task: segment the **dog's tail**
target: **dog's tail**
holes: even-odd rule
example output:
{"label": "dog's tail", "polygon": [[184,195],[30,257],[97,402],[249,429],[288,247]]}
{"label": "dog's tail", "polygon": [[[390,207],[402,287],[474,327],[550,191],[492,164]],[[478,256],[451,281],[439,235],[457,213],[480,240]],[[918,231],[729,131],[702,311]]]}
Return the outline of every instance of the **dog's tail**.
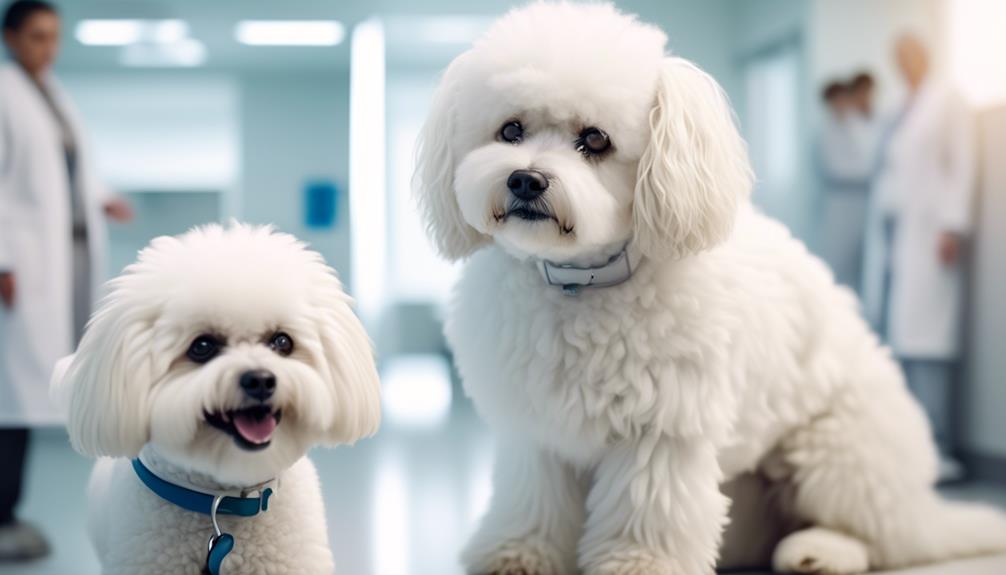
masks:
{"label": "dog's tail", "polygon": [[904,515],[902,521],[894,521],[887,525],[889,532],[882,536],[872,551],[877,555],[871,563],[888,568],[899,567],[989,554],[1006,553],[1006,513],[985,504],[946,500],[933,491],[922,497],[911,502],[916,508]]}

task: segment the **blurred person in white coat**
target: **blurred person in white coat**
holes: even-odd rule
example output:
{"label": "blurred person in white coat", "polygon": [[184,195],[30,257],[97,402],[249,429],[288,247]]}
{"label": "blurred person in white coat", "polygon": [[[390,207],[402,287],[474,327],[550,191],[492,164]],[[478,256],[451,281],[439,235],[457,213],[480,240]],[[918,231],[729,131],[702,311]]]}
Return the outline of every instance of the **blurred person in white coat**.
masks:
{"label": "blurred person in white coat", "polygon": [[855,75],[849,82],[834,81],[827,84],[822,93],[822,98],[827,109],[818,144],[818,168],[824,191],[822,209],[821,254],[833,271],[838,282],[858,292],[862,283],[863,255],[866,230],[866,219],[870,188],[877,161],[877,123],[874,117],[872,100],[874,84],[872,76],[864,72]]}
{"label": "blurred person in white coat", "polygon": [[20,498],[29,426],[60,422],[55,408],[48,399],[48,383],[52,367],[57,359],[71,352],[88,316],[102,266],[105,246],[103,214],[118,220],[129,220],[132,211],[124,201],[109,197],[94,175],[77,113],[49,71],[59,48],[60,22],[55,6],[36,0],[16,0],[5,9],[2,36],[11,60],[0,66],[0,463],[0,561],[28,559],[47,554],[47,543],[36,529],[15,519],[14,508]]}
{"label": "blurred person in white coat", "polygon": [[931,75],[929,53],[917,37],[906,35],[896,41],[895,52],[898,67],[908,89],[906,100],[887,131],[871,201],[870,236],[864,280],[864,308],[870,320],[886,338],[905,370],[908,383],[930,416],[937,442],[944,454],[944,478],[959,474],[959,466],[948,457],[954,446],[951,416],[955,365],[960,356],[964,290],[962,247],[971,230],[976,163],[973,119],[961,97]]}

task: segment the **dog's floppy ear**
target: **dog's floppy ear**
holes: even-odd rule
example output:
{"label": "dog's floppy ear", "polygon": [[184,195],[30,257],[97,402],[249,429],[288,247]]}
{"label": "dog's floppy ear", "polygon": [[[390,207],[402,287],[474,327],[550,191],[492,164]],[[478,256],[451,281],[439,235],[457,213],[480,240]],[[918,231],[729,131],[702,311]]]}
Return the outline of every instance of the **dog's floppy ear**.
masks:
{"label": "dog's floppy ear", "polygon": [[415,169],[412,181],[415,197],[430,236],[442,256],[453,261],[464,258],[489,240],[465,221],[455,195],[454,182],[457,159],[451,141],[456,132],[455,105],[458,100],[458,85],[465,63],[463,54],[454,60],[448,68],[434,94],[430,110],[417,142]]}
{"label": "dog's floppy ear", "polygon": [[335,404],[324,441],[330,444],[351,443],[358,439],[373,435],[378,429],[381,420],[380,385],[371,342],[361,323],[352,311],[350,298],[343,293],[337,279],[332,275],[327,279],[335,284],[331,289],[327,289],[316,315],[320,341],[332,389],[332,398]]}
{"label": "dog's floppy ear", "polygon": [[57,364],[52,377],[52,394],[68,412],[68,430],[73,447],[83,454],[92,456],[135,457],[149,438],[148,394],[152,383],[152,359],[150,347],[152,319],[141,311],[147,307],[134,299],[138,296],[120,287],[125,279],[121,277],[109,283],[112,289],[89,325],[75,355],[64,358]]}
{"label": "dog's floppy ear", "polygon": [[707,74],[688,61],[675,57],[668,57],[663,62],[658,84],[656,102],[649,119],[650,141],[639,163],[633,210],[635,243],[646,256],[659,259],[683,257],[713,246],[726,239],[732,229],[738,205],[750,192],[752,176],[745,143],[738,132],[728,100],[719,85]]}

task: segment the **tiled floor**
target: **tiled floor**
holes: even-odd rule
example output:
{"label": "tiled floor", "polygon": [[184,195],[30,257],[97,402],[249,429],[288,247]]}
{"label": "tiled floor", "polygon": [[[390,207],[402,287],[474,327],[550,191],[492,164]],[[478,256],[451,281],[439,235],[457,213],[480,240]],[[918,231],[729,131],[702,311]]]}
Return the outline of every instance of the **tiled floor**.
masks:
{"label": "tiled floor", "polygon": [[[458,401],[440,423],[428,419],[405,426],[388,416],[380,435],[355,447],[311,452],[325,487],[331,539],[340,574],[365,575],[448,575],[460,572],[455,555],[488,499],[491,438],[464,403]],[[55,554],[41,563],[0,568],[0,575],[91,575],[99,572],[84,529],[85,486],[91,463],[73,452],[62,432],[50,430],[35,434],[31,452],[29,484],[22,516],[41,525],[54,544]],[[1006,575],[1006,556],[911,570],[901,575]],[[977,485],[958,490],[955,495],[992,501],[1006,508],[1006,486]]]}

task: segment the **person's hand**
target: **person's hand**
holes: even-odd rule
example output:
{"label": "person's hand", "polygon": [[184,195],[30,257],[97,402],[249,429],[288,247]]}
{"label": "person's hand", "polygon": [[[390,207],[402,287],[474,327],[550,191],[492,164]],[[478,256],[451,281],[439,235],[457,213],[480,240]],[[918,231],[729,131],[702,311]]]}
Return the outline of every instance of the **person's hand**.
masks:
{"label": "person's hand", "polygon": [[0,300],[5,307],[9,309],[13,307],[15,300],[15,291],[16,286],[15,277],[13,272],[0,272]]}
{"label": "person's hand", "polygon": [[961,244],[961,236],[953,232],[944,232],[940,234],[938,249],[938,255],[940,260],[944,265],[949,266],[955,265],[960,256]]}
{"label": "person's hand", "polygon": [[129,202],[121,198],[114,198],[107,201],[104,205],[104,211],[107,216],[114,221],[124,223],[131,221],[135,215]]}

